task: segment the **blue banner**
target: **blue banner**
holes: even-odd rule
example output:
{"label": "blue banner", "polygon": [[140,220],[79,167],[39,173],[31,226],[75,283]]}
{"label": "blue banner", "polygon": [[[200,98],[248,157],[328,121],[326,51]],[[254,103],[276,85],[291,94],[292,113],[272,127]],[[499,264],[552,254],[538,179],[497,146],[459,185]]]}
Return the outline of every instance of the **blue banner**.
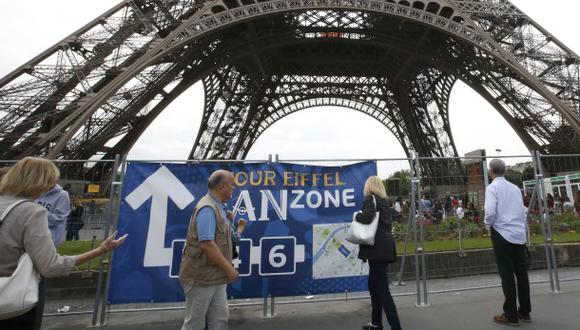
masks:
{"label": "blue banner", "polygon": [[339,167],[311,166],[283,163],[230,164],[161,164],[129,162],[124,180],[118,226],[119,235],[129,234],[125,244],[115,251],[111,271],[109,303],[156,302],[171,302],[184,300],[178,277],[182,251],[191,215],[195,205],[207,192],[207,179],[214,170],[225,169],[234,172],[237,187],[228,205],[234,213],[234,223],[243,218],[248,223],[238,246],[240,257],[233,262],[241,277],[228,287],[228,298],[249,298],[333,293],[367,290],[366,277],[368,270],[357,258],[358,247],[344,240],[347,225],[352,219],[352,213],[362,207],[364,182],[370,176],[377,174],[374,161]]}

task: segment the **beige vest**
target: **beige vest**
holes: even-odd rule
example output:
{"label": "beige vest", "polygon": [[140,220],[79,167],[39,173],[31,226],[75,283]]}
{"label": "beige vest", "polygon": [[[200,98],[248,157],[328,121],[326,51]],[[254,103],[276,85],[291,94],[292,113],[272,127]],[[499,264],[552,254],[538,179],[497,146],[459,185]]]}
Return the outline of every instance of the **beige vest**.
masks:
{"label": "beige vest", "polygon": [[196,222],[197,212],[207,205],[213,209],[216,216],[216,231],[214,241],[222,254],[228,261],[232,262],[232,241],[231,232],[226,219],[224,219],[220,210],[221,205],[213,198],[208,193],[198,202],[192,214],[189,226],[186,243],[182,257],[179,275],[180,283],[184,286],[202,286],[226,284],[229,282],[227,273],[210,260],[202,250],[198,237]]}

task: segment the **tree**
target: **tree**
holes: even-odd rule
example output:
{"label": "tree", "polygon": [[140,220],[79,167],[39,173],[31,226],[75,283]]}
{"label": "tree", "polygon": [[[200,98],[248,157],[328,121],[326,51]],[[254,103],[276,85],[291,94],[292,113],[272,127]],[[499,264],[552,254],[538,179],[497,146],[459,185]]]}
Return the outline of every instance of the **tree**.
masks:
{"label": "tree", "polygon": [[409,196],[411,189],[411,174],[409,170],[402,170],[395,172],[391,175],[385,180],[383,182],[388,195],[391,197],[396,197],[400,196],[405,197]]}
{"label": "tree", "polygon": [[533,168],[531,164],[519,171],[513,168],[508,166],[506,169],[505,178],[512,183],[517,186],[521,188],[523,185],[523,181],[531,180],[535,177]]}

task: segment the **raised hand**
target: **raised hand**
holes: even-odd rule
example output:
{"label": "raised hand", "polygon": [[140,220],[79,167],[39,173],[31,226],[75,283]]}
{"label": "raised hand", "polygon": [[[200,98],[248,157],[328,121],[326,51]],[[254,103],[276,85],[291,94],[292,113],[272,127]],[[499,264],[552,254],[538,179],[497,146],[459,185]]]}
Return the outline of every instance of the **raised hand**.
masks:
{"label": "raised hand", "polygon": [[102,247],[108,252],[112,251],[118,247],[123,244],[128,235],[129,234],[125,234],[117,239],[114,239],[118,232],[116,231],[101,243],[101,247]]}

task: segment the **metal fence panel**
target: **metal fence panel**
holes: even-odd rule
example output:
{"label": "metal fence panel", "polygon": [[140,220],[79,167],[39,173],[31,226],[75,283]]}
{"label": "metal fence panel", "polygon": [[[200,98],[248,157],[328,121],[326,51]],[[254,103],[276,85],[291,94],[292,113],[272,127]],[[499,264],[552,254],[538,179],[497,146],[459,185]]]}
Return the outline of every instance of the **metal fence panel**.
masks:
{"label": "metal fence panel", "polygon": [[[418,295],[417,303],[428,303],[426,293],[467,290],[498,286],[500,282],[488,233],[483,225],[484,190],[488,181],[487,165],[492,156],[482,159],[475,157],[449,158],[415,158],[419,167],[412,168],[413,159],[377,159],[377,172],[384,181],[391,203],[401,210],[401,216],[395,219],[393,232],[398,244],[399,261],[388,269],[392,295]],[[500,157],[508,164],[507,179],[521,188],[524,202],[528,208],[529,246],[531,251],[530,280],[543,286],[551,285],[552,289],[556,288],[555,281],[580,280],[580,155],[561,155],[557,156],[538,156],[535,169],[534,156]],[[103,239],[107,224],[111,224],[118,211],[118,201],[110,182],[119,182],[123,171],[114,171],[114,161],[56,161],[61,173],[61,184],[68,189],[72,199],[79,200],[85,208],[83,219],[84,225],[80,232],[80,241],[66,242],[58,249],[65,254],[76,254],[86,251]],[[104,287],[108,262],[102,266],[96,261],[83,267],[69,278],[49,280],[46,315],[65,315],[57,311],[69,305],[68,313],[92,313],[103,300],[95,296],[100,277]],[[368,299],[368,293],[346,293],[311,297],[295,297],[275,298],[278,304],[351,299]],[[111,312],[147,309],[183,309],[183,303],[167,304],[139,304],[104,306]],[[338,165],[351,163],[359,160],[283,160],[313,165]],[[264,300],[243,300],[230,302],[238,306],[263,304]],[[416,252],[422,238],[425,263],[417,264]],[[412,206],[413,174],[417,174],[416,201]],[[554,265],[550,266],[550,239],[554,242]],[[15,161],[0,161],[0,167],[12,165]],[[424,264],[425,282],[418,282],[421,278]],[[104,312],[97,323],[104,324]]]}

